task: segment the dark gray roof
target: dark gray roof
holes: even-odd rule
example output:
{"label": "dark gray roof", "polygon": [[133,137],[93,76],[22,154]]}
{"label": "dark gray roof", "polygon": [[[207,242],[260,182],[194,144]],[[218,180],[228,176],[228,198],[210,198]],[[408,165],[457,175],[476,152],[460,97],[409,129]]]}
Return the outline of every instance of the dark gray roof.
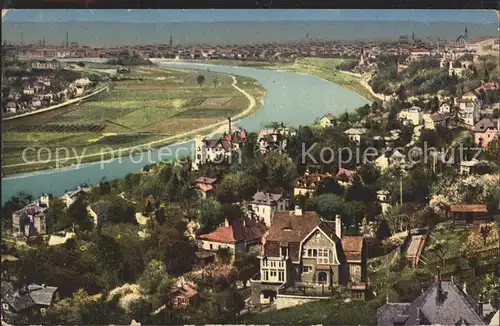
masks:
{"label": "dark gray roof", "polygon": [[253,196],[252,203],[262,205],[262,204],[267,205],[273,205],[283,197],[283,195],[282,194],[278,194],[263,192],[258,192]]}
{"label": "dark gray roof", "polygon": [[403,313],[406,308],[411,304],[408,303],[388,303],[377,309],[377,325],[392,325],[395,318]]}
{"label": "dark gray roof", "polygon": [[478,307],[476,302],[453,282],[446,281],[437,282],[431,286],[421,295],[406,307],[402,312],[395,308],[390,304],[385,305],[379,309],[378,316],[379,325],[393,325],[396,319],[400,319],[404,315],[408,317],[403,325],[418,325],[420,319],[420,323],[447,325],[465,324],[470,325],[487,325],[477,313]]}
{"label": "dark gray roof", "polygon": [[203,176],[198,178],[194,181],[197,183],[211,184],[216,182],[218,180],[215,178],[203,177]]}
{"label": "dark gray roof", "polygon": [[95,203],[90,206],[91,209],[97,216],[106,217],[111,207],[111,203],[107,201],[100,201]]}
{"label": "dark gray roof", "polygon": [[15,290],[11,284],[7,282],[1,282],[2,295],[2,299],[6,302],[17,312],[30,308],[37,305],[50,306],[52,302],[54,294],[57,290],[57,287],[52,287],[33,284],[23,288],[22,291]]}

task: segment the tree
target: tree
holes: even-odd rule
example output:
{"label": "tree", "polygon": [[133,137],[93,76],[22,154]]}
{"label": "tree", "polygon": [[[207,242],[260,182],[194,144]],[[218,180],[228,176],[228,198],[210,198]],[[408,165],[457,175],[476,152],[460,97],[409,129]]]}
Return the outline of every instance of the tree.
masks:
{"label": "tree", "polygon": [[333,178],[332,177],[329,177],[322,179],[317,186],[315,190],[315,196],[318,196],[324,194],[328,194],[328,193],[337,195],[338,196],[342,196],[344,191],[343,187]]}
{"label": "tree", "polygon": [[198,205],[197,218],[198,222],[201,224],[200,233],[205,234],[214,231],[224,220],[223,216],[220,214],[221,206],[218,201],[212,198],[208,198],[206,199],[202,199],[199,206]]}
{"label": "tree", "polygon": [[292,159],[286,154],[282,154],[275,152],[271,152],[264,156],[263,164],[261,166],[261,172],[263,168],[265,173],[261,173],[266,175],[264,188],[268,188],[272,190],[281,188],[285,189],[289,189],[296,175],[296,170],[295,165]]}
{"label": "tree", "polygon": [[236,256],[234,264],[238,271],[238,277],[242,282],[244,287],[247,288],[247,282],[255,275],[259,272],[260,268],[260,261],[258,257],[253,253],[246,253]]}
{"label": "tree", "polygon": [[490,233],[493,229],[494,228],[493,225],[489,224],[484,224],[480,226],[479,232],[484,241],[483,245],[486,246],[487,242],[487,239]]}
{"label": "tree", "polygon": [[93,224],[88,214],[87,207],[82,196],[79,196],[76,200],[68,209],[67,214],[68,222],[61,221],[61,226],[64,225],[68,226],[74,224],[77,228],[78,232],[83,232],[92,230]]}
{"label": "tree", "polygon": [[255,193],[258,187],[258,183],[259,181],[256,177],[244,172],[238,172],[234,173],[225,175],[221,182],[218,186],[216,190],[216,197],[222,204],[227,203],[234,203],[243,200],[251,198]]}
{"label": "tree", "polygon": [[198,75],[196,79],[197,83],[200,87],[203,86],[203,85],[205,81],[205,76],[203,75]]}
{"label": "tree", "polygon": [[232,258],[232,254],[231,249],[227,248],[220,247],[217,251],[216,254],[218,261],[222,264],[228,264],[230,263]]}
{"label": "tree", "polygon": [[382,219],[379,224],[378,228],[376,232],[376,238],[381,241],[386,239],[386,238],[390,237],[391,234],[389,226],[386,220],[384,219]]}
{"label": "tree", "polygon": [[58,230],[60,226],[58,222],[61,220],[68,220],[65,216],[66,212],[66,205],[61,198],[57,197],[50,198],[49,207],[45,213],[46,219],[47,229],[48,233],[53,233]]}
{"label": "tree", "polygon": [[117,197],[112,199],[110,204],[109,211],[110,216],[113,222],[118,223],[125,223],[138,224],[135,216],[135,208],[127,202],[119,197]]}
{"label": "tree", "polygon": [[312,207],[317,213],[325,218],[330,220],[334,220],[335,216],[341,214],[343,209],[344,201],[341,197],[333,194],[324,194],[313,198],[311,202]]}
{"label": "tree", "polygon": [[145,294],[153,294],[157,292],[161,287],[169,283],[169,278],[167,273],[165,264],[161,261],[153,259],[148,264],[142,275],[139,278],[138,282]]}

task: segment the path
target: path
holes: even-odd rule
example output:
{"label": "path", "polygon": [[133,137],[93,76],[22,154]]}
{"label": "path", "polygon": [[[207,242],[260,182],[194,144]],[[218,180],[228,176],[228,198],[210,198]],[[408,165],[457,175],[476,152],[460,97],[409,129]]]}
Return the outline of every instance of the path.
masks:
{"label": "path", "polygon": [[[208,136],[218,133],[224,132],[226,127],[227,121],[224,121],[196,129],[179,135],[171,136],[144,144],[131,147],[118,149],[113,151],[106,152],[105,154],[112,154],[119,153],[120,157],[123,152],[143,147],[146,149],[151,147],[183,138],[185,138],[194,134],[209,130],[216,128],[218,128]],[[251,113],[256,103],[255,98],[236,85],[237,81],[236,77],[232,76],[233,80],[232,86],[244,95],[250,102],[247,108],[242,112],[232,118],[234,122],[236,122],[245,116]],[[26,165],[55,163],[61,161],[68,162],[66,161],[79,159],[80,161],[85,158],[100,156],[104,153],[97,153],[80,156],[75,156],[58,160],[56,159],[48,161],[38,162],[39,161],[6,165],[3,168],[9,167],[22,166]]]}
{"label": "path", "polygon": [[361,85],[365,87],[373,96],[383,101],[385,100],[385,95],[379,93],[375,93],[372,88],[364,78],[363,80],[363,76],[360,74],[354,73],[347,71],[339,70],[339,72],[358,78]]}
{"label": "path", "polygon": [[0,119],[3,121],[6,121],[24,117],[33,115],[45,112],[50,111],[76,103],[94,96],[100,93],[109,88],[109,85],[106,85],[96,90],[92,93],[81,97],[74,98],[59,104],[49,107],[31,112],[26,113],[10,117]]}

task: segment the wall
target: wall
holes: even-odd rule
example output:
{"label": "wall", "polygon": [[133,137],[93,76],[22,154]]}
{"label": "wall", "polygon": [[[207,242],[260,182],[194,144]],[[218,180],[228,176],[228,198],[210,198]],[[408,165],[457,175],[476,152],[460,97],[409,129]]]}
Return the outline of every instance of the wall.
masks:
{"label": "wall", "polygon": [[[206,250],[214,250],[214,251],[220,248],[230,248],[234,254],[235,248],[235,246],[231,244],[227,244],[218,242],[203,240],[201,240],[201,248],[205,249]],[[212,248],[210,248],[210,245],[212,245]]]}
{"label": "wall", "polygon": [[321,300],[327,300],[331,298],[327,297],[308,297],[300,296],[284,295],[278,294],[276,301],[276,308],[277,310],[295,306],[304,304],[309,302],[313,302]]}

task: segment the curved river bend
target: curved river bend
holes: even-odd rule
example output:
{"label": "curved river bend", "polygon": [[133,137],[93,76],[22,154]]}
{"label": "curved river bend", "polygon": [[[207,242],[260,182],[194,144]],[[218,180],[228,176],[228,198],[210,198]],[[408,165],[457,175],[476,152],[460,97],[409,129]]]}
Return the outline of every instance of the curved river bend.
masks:
{"label": "curved river bend", "polygon": [[[267,123],[272,121],[281,122],[294,126],[311,124],[314,120],[327,113],[340,114],[349,109],[353,109],[369,102],[356,93],[331,82],[309,75],[263,69],[244,67],[210,65],[176,62],[160,63],[164,67],[172,67],[199,70],[206,70],[250,77],[256,79],[266,90],[263,107],[255,114],[240,121],[238,125],[250,131],[257,131]],[[45,192],[58,196],[82,183],[95,184],[100,182],[103,177],[109,180],[123,177],[128,174],[139,170],[148,162],[148,155],[156,161],[160,155],[164,159],[175,155],[177,149],[182,148],[177,154],[184,157],[193,145],[193,141],[189,141],[150,151],[142,160],[126,157],[103,163],[99,162],[84,164],[77,168],[70,167],[56,170],[49,170],[24,173],[7,176],[2,179],[2,204],[13,196],[23,190],[37,197]]]}

